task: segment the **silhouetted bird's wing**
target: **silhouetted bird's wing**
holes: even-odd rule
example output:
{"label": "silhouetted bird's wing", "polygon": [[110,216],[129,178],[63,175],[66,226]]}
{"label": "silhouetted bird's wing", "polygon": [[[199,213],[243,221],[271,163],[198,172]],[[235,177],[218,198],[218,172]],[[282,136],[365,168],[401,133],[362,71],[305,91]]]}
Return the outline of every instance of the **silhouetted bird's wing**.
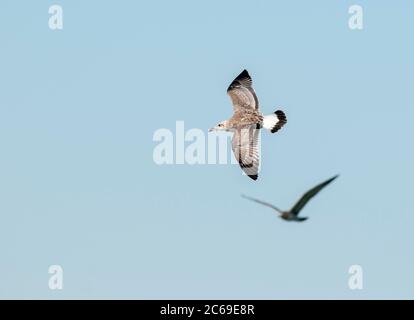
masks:
{"label": "silhouetted bird's wing", "polygon": [[304,194],[299,201],[295,204],[291,210],[291,214],[298,215],[299,213],[311,198],[312,198],[321,190],[326,186],[329,184],[339,176],[337,175],[316,186]]}
{"label": "silhouetted bird's wing", "polygon": [[279,212],[280,213],[282,213],[282,211],[278,208],[269,203],[262,201],[258,199],[253,198],[245,195],[242,195],[243,198],[250,200],[263,205],[271,208]]}
{"label": "silhouetted bird's wing", "polygon": [[258,110],[259,106],[258,99],[252,86],[252,80],[247,70],[243,70],[233,81],[228,88],[227,92],[230,97],[232,101],[233,107],[234,112],[243,112],[246,110]]}

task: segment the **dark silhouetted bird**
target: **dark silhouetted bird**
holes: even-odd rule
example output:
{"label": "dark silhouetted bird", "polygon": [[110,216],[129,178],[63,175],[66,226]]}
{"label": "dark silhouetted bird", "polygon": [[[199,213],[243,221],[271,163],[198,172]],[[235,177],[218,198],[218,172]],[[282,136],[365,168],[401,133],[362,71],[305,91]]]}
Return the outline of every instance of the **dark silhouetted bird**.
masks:
{"label": "dark silhouetted bird", "polygon": [[253,198],[243,195],[241,196],[255,202],[269,207],[273,209],[279,213],[279,217],[285,220],[290,221],[295,221],[300,222],[304,221],[308,219],[308,217],[299,217],[299,213],[305,206],[309,201],[311,199],[321,190],[326,186],[336,179],[340,175],[337,175],[316,186],[305,193],[299,200],[291,209],[287,211],[283,211],[269,203]]}

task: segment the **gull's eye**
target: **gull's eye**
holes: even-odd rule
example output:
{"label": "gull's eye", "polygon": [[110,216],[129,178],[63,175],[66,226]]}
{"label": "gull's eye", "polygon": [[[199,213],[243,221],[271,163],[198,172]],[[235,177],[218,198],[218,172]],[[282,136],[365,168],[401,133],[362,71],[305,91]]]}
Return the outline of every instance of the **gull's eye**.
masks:
{"label": "gull's eye", "polygon": [[223,124],[218,124],[219,127],[223,126],[221,125]]}

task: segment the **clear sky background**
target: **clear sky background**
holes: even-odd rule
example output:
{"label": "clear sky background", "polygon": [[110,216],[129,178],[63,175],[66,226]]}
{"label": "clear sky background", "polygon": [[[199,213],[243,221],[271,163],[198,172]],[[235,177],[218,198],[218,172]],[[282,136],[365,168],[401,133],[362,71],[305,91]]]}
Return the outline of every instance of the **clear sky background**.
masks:
{"label": "clear sky background", "polygon": [[[413,3],[406,1],[114,1],[0,1],[0,298],[112,298],[119,299],[188,298],[280,299],[297,298],[414,298],[413,144],[414,92]],[[154,132],[161,127],[174,130],[177,119],[185,121],[185,127],[206,130],[233,113],[226,87],[245,67],[251,74],[264,114],[283,106],[289,122],[279,134],[262,134],[262,171],[256,183],[243,175],[236,165],[157,165],[153,162]],[[342,175],[304,208],[303,215],[311,218],[303,224],[282,222],[271,210],[240,198],[242,192],[288,209],[305,190],[337,173]],[[54,3],[64,7],[64,30],[52,32],[48,27],[48,7]],[[351,31],[348,27],[348,7],[355,3],[364,7],[364,31]],[[54,292],[48,288],[48,268],[55,263],[64,268],[64,290]],[[363,266],[364,290],[348,289],[349,267],[355,264]]]}

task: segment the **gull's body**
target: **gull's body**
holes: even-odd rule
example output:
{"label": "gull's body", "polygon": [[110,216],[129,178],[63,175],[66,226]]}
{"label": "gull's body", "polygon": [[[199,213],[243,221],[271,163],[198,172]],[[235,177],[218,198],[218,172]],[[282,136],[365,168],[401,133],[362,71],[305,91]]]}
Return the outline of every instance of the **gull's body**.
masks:
{"label": "gull's body", "polygon": [[243,195],[243,197],[250,200],[263,205],[269,207],[278,212],[279,217],[287,221],[295,221],[300,222],[304,221],[308,219],[308,217],[299,217],[300,212],[309,201],[311,199],[325,187],[338,177],[337,175],[323,182],[306,192],[299,200],[291,209],[287,211],[283,211],[271,204],[260,200]]}
{"label": "gull's body", "polygon": [[272,133],[276,132],[284,126],[287,122],[285,114],[279,110],[268,116],[264,116],[260,113],[258,99],[252,86],[252,81],[250,76],[245,69],[240,75],[235,78],[228,88],[227,91],[232,101],[234,114],[230,119],[221,122],[216,126],[209,130],[222,130],[234,132],[232,143],[232,150],[242,169],[248,176],[255,181],[258,177],[259,164],[260,160],[258,147],[259,129],[264,128],[269,129]]}

